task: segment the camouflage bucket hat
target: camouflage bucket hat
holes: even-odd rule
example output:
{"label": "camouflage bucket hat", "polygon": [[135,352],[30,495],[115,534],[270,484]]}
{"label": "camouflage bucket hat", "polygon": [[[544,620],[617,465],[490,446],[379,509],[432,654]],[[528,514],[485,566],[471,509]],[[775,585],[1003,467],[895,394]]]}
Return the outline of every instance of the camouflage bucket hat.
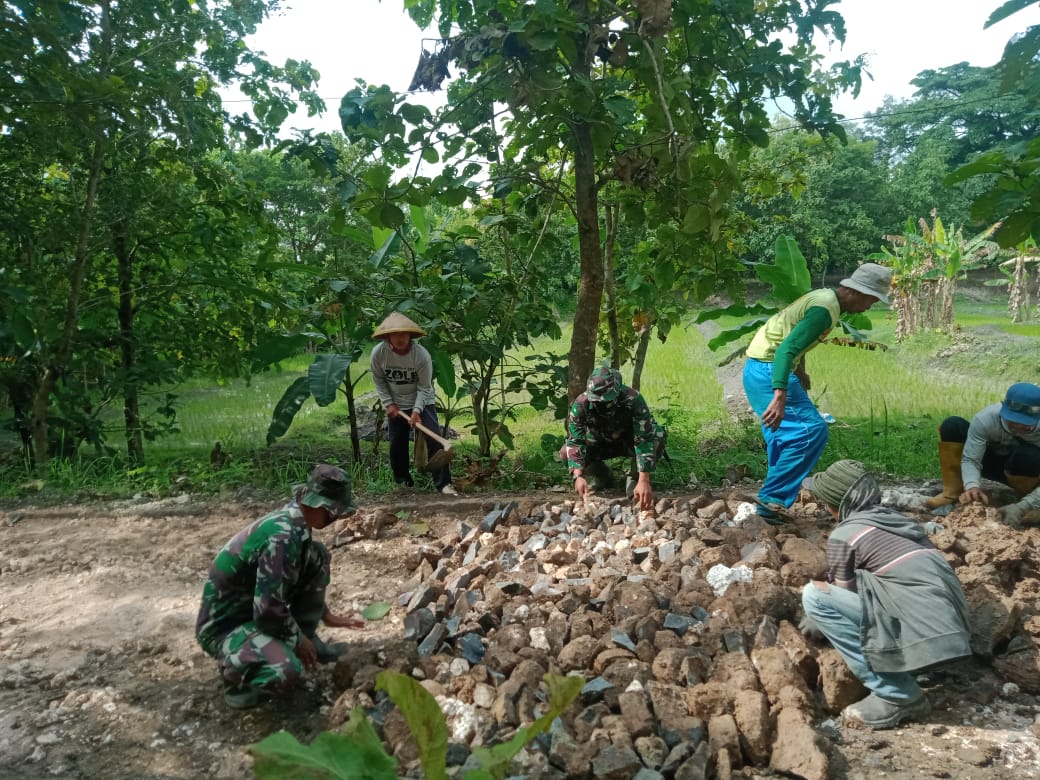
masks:
{"label": "camouflage bucket hat", "polygon": [[803,486],[810,491],[815,498],[829,505],[839,507],[846,495],[867,472],[866,467],[860,462],[853,460],[841,460],[834,463],[825,470],[807,478],[803,482]]}
{"label": "camouflage bucket hat", "polygon": [[588,380],[586,393],[589,401],[596,402],[607,402],[615,400],[621,392],[621,377],[619,372],[608,367],[601,367],[594,370]]}
{"label": "camouflage bucket hat", "polygon": [[343,470],[328,464],[319,464],[311,471],[306,484],[299,486],[295,492],[299,503],[311,507],[327,507],[337,514],[343,514],[357,507],[353,504],[349,477]]}

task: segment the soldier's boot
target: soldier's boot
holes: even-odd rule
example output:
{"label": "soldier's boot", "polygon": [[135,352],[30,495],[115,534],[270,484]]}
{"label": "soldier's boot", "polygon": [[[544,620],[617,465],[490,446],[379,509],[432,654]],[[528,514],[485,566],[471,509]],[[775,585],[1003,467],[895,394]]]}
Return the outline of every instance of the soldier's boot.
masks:
{"label": "soldier's boot", "polygon": [[964,444],[960,442],[953,442],[939,441],[938,449],[943,488],[941,493],[927,500],[926,504],[931,508],[941,507],[956,503],[964,489],[961,468],[961,462]]}
{"label": "soldier's boot", "polygon": [[322,640],[316,635],[310,637],[315,649],[318,662],[323,664],[334,663],[347,653],[349,647],[346,642],[327,643]]}
{"label": "soldier's boot", "polygon": [[269,698],[269,693],[249,685],[235,685],[225,684],[224,691],[224,699],[227,705],[234,709],[249,709],[257,706],[262,702]]}
{"label": "soldier's boot", "polygon": [[592,490],[604,490],[609,489],[612,485],[612,478],[609,466],[605,461],[595,461],[597,462],[587,463],[581,472]]}

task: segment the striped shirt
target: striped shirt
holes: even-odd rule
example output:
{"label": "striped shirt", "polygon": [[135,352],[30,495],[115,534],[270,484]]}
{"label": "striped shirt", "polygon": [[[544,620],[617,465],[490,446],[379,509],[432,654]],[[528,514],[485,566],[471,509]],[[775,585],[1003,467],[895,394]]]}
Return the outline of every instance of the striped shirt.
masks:
{"label": "striped shirt", "polygon": [[852,533],[840,535],[848,538],[837,538],[832,534],[827,547],[828,582],[852,591],[856,591],[856,569],[863,569],[882,576],[904,562],[922,555],[941,555],[927,539],[916,541],[872,525],[855,522],[855,529],[848,529]]}

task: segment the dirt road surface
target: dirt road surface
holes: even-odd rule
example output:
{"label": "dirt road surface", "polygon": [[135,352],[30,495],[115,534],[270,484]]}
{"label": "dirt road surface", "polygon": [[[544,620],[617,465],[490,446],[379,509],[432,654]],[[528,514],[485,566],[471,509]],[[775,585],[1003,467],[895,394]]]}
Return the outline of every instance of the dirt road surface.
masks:
{"label": "dirt road surface", "polygon": [[[199,597],[213,554],[235,531],[281,502],[244,495],[222,503],[183,496],[173,499],[44,508],[27,505],[0,507],[0,780],[53,777],[120,780],[252,777],[247,746],[280,728],[307,742],[327,726],[329,710],[336,697],[329,668],[320,669],[291,699],[243,713],[227,709],[221,698],[215,663],[200,651],[192,635]],[[933,680],[929,693],[936,708],[929,722],[880,733],[845,728],[830,720],[820,726],[833,746],[832,770],[844,778],[1040,778],[1040,750],[1033,726],[1039,710],[1037,699],[1001,682],[984,663],[969,663]],[[436,540],[461,519],[479,519],[500,496],[445,497],[411,493],[383,507],[398,519],[378,540],[360,540],[334,548],[330,606],[337,611],[393,599],[412,572],[409,565],[420,545]],[[395,607],[386,618],[359,630],[323,630],[324,637],[379,649],[381,642],[402,633],[402,609]],[[744,769],[741,777],[769,777],[768,770]],[[561,494],[544,493],[542,500],[560,500]]]}

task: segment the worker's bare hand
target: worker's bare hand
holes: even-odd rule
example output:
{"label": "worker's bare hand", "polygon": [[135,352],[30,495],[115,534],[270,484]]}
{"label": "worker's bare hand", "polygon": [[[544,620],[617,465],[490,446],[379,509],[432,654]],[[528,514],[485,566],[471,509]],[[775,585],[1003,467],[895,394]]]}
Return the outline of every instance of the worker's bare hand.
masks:
{"label": "worker's bare hand", "polygon": [[977,487],[966,489],[960,496],[958,501],[962,504],[967,504],[977,502],[987,505],[989,504],[989,499],[986,493]]}
{"label": "worker's bare hand", "polygon": [[579,498],[583,498],[588,493],[589,487],[587,480],[582,476],[580,476],[575,479],[574,484],[575,491]]}
{"label": "worker's bare hand", "polygon": [[633,492],[633,499],[637,504],[640,510],[648,510],[652,508],[653,504],[653,494],[650,484],[641,480],[636,485]]}
{"label": "worker's bare hand", "polygon": [[317,664],[317,652],[312,641],[306,635],[301,637],[296,649],[296,654],[305,669],[313,669]]}
{"label": "worker's bare hand", "polygon": [[392,403],[386,406],[386,413],[388,418],[392,418],[397,416],[401,413],[399,408],[396,404]]}
{"label": "worker's bare hand", "polygon": [[414,428],[415,424],[421,421],[421,414],[417,411],[413,410],[410,416],[409,420],[409,424]]}
{"label": "worker's bare hand", "polygon": [[786,402],[786,392],[781,393],[777,392],[772,400],[762,415],[761,419],[763,425],[772,430],[778,429],[784,417]]}
{"label": "worker's bare hand", "polygon": [[341,614],[336,614],[326,610],[322,620],[326,626],[337,628],[349,628],[354,629],[363,628],[365,625],[365,621],[357,617],[357,613],[353,612]]}

